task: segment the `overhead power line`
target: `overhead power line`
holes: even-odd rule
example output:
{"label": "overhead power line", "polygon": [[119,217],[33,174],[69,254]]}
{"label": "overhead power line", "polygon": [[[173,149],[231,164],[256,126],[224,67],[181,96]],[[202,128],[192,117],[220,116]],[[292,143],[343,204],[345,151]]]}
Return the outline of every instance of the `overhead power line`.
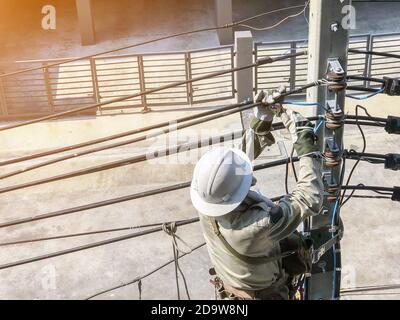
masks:
{"label": "overhead power line", "polygon": [[[151,229],[112,238],[88,244],[47,254],[31,258],[29,258],[18,261],[0,265],[0,270],[8,269],[14,267],[23,265],[48,259],[69,254],[102,246],[119,242],[154,233],[159,232],[163,230],[162,226]],[[198,221],[198,218],[194,218],[183,221],[175,222],[176,226],[182,226],[194,223]]]}
{"label": "overhead power line", "polygon": [[[49,213],[14,220],[6,222],[0,223],[0,229],[3,228],[34,222],[42,220],[76,213],[107,206],[156,195],[188,188],[192,181],[188,181],[152,190],[137,193],[129,195],[106,200],[56,211]],[[254,167],[254,171],[257,171],[277,166],[284,165],[288,162],[287,158],[278,160],[257,165]],[[225,141],[225,138],[232,139],[236,136],[238,132],[234,132],[224,136],[218,136],[220,142]],[[291,157],[290,161],[293,163],[298,161],[298,157]],[[217,143],[218,140],[214,137],[209,140],[210,143]],[[281,197],[278,197],[271,200],[276,201]],[[181,148],[177,147],[175,148],[178,150]]]}
{"label": "overhead power line", "polygon": [[[286,7],[269,11],[237,21],[232,23],[214,27],[210,27],[192,30],[173,34],[161,37],[138,43],[100,52],[97,53],[70,59],[64,59],[61,61],[48,64],[45,67],[49,68],[77,61],[82,60],[88,59],[116,52],[145,45],[156,42],[173,38],[192,34],[218,30],[222,29],[231,28],[237,26],[242,23],[250,21],[266,15],[302,7],[305,5],[297,5],[295,6]],[[16,71],[4,74],[0,74],[0,79],[3,78],[13,76],[20,74],[43,69],[43,65],[38,67],[35,67]]]}
{"label": "overhead power line", "polygon": [[[13,240],[0,243],[0,247],[15,245],[25,244],[45,241],[65,239],[70,238],[87,236],[103,234],[108,233],[112,233],[126,231],[131,231],[137,229],[141,229],[160,226],[164,224],[169,224],[174,222],[166,222],[162,223],[157,223],[134,226],[106,229],[83,232],[70,234],[58,235],[43,237],[29,239],[17,240]],[[178,222],[183,222],[186,220],[182,220]]]}
{"label": "overhead power line", "polygon": [[[196,148],[200,148],[204,146],[209,146],[224,141],[232,140],[239,137],[244,131],[237,131],[221,136],[216,136],[177,146],[174,146],[149,153],[139,155],[132,157],[79,170],[47,178],[32,181],[21,184],[5,187],[0,189],[0,193],[5,193],[40,185],[72,178],[120,167],[146,161],[157,158],[171,155]],[[1,178],[9,177],[61,161],[98,151],[109,149],[108,147],[103,147],[74,154],[51,160],[25,168],[5,174]],[[249,104],[233,110],[227,111],[224,113],[233,114],[251,108],[258,104]],[[368,122],[360,122],[359,125],[381,126],[385,124],[379,124]],[[272,128],[274,130],[283,129],[283,123],[275,123]],[[209,121],[209,119],[200,119],[195,121],[197,124],[205,121]],[[351,124],[356,124],[358,123],[347,119],[344,123]],[[320,117],[310,117],[309,120],[316,120]],[[211,117],[215,119],[222,115],[218,114]],[[386,120],[382,118],[370,118],[373,119]],[[185,128],[191,125],[189,124],[185,124]],[[365,119],[370,119],[369,117],[365,117]]]}
{"label": "overhead power line", "polygon": [[[97,202],[57,211],[45,214],[38,215],[6,222],[0,223],[0,228],[3,228],[42,220],[66,215],[74,213],[102,207],[138,199],[145,198],[151,196],[184,189],[189,187],[192,181],[185,182],[176,184],[169,186],[147,191],[145,191],[129,195],[101,201]],[[256,171],[281,165],[285,164],[287,160],[283,159],[255,166],[254,169]],[[297,157],[293,157],[292,161],[298,161]]]}
{"label": "overhead power line", "polygon": [[253,26],[247,25],[242,22],[237,25],[243,27],[256,31],[263,31],[270,30],[277,27],[286,21],[290,19],[304,14],[308,5],[310,1],[307,1],[301,11],[295,14],[290,15],[282,19],[278,22],[270,26],[266,27],[258,28]]}
{"label": "overhead power line", "polygon": [[[1,265],[0,266],[0,270],[2,270],[48,259],[69,254],[115,243],[158,232],[163,230],[163,226],[151,229],[126,235],[108,239],[59,251],[35,257],[25,259]],[[344,189],[355,190],[362,190],[387,191],[392,191],[392,192],[396,189],[390,187],[372,186],[363,186],[345,186]],[[186,220],[175,222],[176,226],[181,226],[191,224],[199,221],[199,217]],[[263,169],[269,166],[273,162],[256,166],[254,170],[258,170]],[[272,201],[278,201],[281,197],[271,198]],[[285,164],[287,160],[285,159],[278,162],[281,164]],[[291,161],[299,161],[296,157]],[[277,165],[278,161],[273,163],[275,167]],[[190,186],[190,181],[187,186]],[[160,191],[157,193],[161,193]]]}
{"label": "overhead power line", "polygon": [[71,145],[29,155],[8,160],[0,161],[0,166],[3,166],[39,158],[60,153],[94,145],[129,136],[161,128],[170,126],[172,121],[176,124],[192,120],[225,111],[244,105],[248,103],[242,102],[243,103],[232,104],[227,106],[219,107],[215,109],[208,111],[168,121],[136,129],[123,132],[117,134],[111,135],[77,144]]}
{"label": "overhead power line", "polygon": [[393,58],[400,59],[400,55],[384,52],[380,52],[368,50],[367,50],[349,49],[348,52],[360,54],[374,55],[379,56]]}
{"label": "overhead power line", "polygon": [[[132,280],[113,287],[106,289],[95,294],[94,294],[85,300],[89,300],[109,292],[128,286],[138,282],[148,277],[162,269],[175,262],[175,259],[173,259],[154,269],[142,276],[137,277]],[[191,247],[191,252],[183,253],[178,255],[177,259],[179,259],[189,254],[190,254],[204,246],[205,246],[205,242],[201,244],[196,246],[192,248]]]}

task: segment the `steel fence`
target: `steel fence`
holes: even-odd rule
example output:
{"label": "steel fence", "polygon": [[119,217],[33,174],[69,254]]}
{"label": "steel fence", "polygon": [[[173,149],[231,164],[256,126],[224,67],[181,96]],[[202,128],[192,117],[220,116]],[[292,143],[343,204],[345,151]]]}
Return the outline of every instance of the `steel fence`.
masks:
{"label": "steel fence", "polygon": [[[262,90],[275,89],[280,85],[284,85],[291,89],[297,88],[307,83],[308,61],[307,56],[292,57],[292,59],[271,65],[264,65],[256,68],[255,72],[254,87],[255,91]],[[357,53],[349,53],[348,60],[348,75],[361,75],[367,77],[378,77],[389,76],[396,77],[400,76],[400,59],[373,56]],[[400,33],[392,33],[394,34],[370,35],[359,35],[351,36],[349,40],[349,48],[363,50],[374,50],[383,52],[400,53]],[[269,55],[274,56],[285,53],[294,52],[300,48],[307,49],[307,40],[296,40],[294,41],[268,42],[260,42],[255,44],[255,58],[261,58]],[[355,85],[376,85],[367,81],[351,81]]]}
{"label": "steel fence", "polygon": [[[45,66],[53,62],[57,62],[62,60],[35,61],[23,66],[28,68],[41,63],[42,69],[27,73],[3,78],[0,84],[0,117],[5,118],[31,117],[53,113],[71,109],[75,107],[93,104],[159,87],[172,82],[186,80],[212,72],[234,68],[234,54],[233,45],[185,52],[170,52],[112,56],[82,60],[50,67]],[[233,73],[164,90],[138,98],[131,99],[103,106],[101,110],[133,108],[147,108],[155,106],[169,106],[188,105],[235,98]],[[88,112],[94,114],[98,110],[91,110]]]}
{"label": "steel fence", "polygon": [[[223,46],[221,47],[183,52],[173,52],[121,55],[86,59],[47,68],[47,64],[63,60],[34,61],[24,64],[25,68],[41,65],[42,69],[9,77],[0,78],[0,118],[10,118],[33,117],[50,114],[82,106],[103,102],[114,98],[118,98],[161,86],[172,82],[186,80],[217,71],[234,68],[234,46]],[[103,106],[101,110],[133,108],[146,108],[154,106],[170,106],[191,105],[234,98],[236,93],[234,73],[220,76],[161,91],[145,96]],[[299,56],[272,64],[255,68],[254,91],[277,88],[281,84],[291,89],[295,89],[307,83],[308,63],[308,56]],[[400,59],[374,56],[357,53],[349,53],[348,73],[367,77],[400,76]],[[350,37],[349,49],[374,50],[392,53],[400,53],[400,33],[376,35],[359,35]],[[256,60],[266,56],[276,56],[308,47],[306,39],[294,41],[266,42],[255,43],[254,54]],[[375,85],[366,81],[353,81],[353,85]],[[94,114],[99,110],[90,110],[89,114]]]}

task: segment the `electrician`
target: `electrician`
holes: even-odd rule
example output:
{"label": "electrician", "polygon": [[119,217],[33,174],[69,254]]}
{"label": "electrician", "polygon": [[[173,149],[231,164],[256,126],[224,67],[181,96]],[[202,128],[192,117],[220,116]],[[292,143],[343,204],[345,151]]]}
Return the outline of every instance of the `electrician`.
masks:
{"label": "electrician", "polygon": [[[305,273],[310,271],[312,243],[295,230],[305,218],[318,214],[322,205],[323,187],[315,137],[312,124],[297,112],[283,109],[280,104],[271,103],[271,97],[260,92],[254,100],[263,103],[254,110],[255,116],[243,138],[242,149],[220,147],[207,152],[198,162],[194,170],[191,188],[191,198],[193,205],[199,213],[201,226],[206,242],[209,255],[213,266],[209,273],[214,276],[213,283],[220,299],[250,299],[273,300],[293,299],[296,289],[294,285]],[[270,131],[274,115],[281,118],[284,125],[290,133],[294,147],[299,158],[299,175],[297,185],[291,194],[285,196],[276,204],[266,197],[252,190],[256,180],[253,175],[252,160],[258,157],[266,146],[272,145],[275,141]]]}

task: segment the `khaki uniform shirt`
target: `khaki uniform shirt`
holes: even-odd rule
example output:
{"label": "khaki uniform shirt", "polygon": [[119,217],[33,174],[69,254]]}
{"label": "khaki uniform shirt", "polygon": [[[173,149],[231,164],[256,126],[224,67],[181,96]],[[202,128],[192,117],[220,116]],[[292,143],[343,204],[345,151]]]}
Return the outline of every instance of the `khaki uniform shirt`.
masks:
{"label": "khaki uniform shirt", "polygon": [[[279,241],[283,239],[295,231],[304,218],[318,213],[322,204],[323,186],[319,161],[310,157],[304,157],[300,159],[300,167],[297,185],[291,194],[282,198],[277,206],[272,204],[270,200],[255,193],[251,192],[256,202],[264,202],[263,209],[258,206],[244,208],[216,218],[221,233],[229,244],[240,254],[252,257],[265,256],[275,256],[280,254]],[[267,288],[283,276],[281,272],[281,260],[262,264],[249,264],[241,260],[228,251],[213,230],[209,217],[200,214],[200,222],[204,235],[212,264],[219,278],[225,283],[239,289],[256,290]],[[283,217],[272,223],[271,213],[279,210]],[[249,132],[254,136],[254,140],[259,139],[253,132]],[[262,152],[256,149],[256,155]],[[258,140],[256,145],[261,145]]]}

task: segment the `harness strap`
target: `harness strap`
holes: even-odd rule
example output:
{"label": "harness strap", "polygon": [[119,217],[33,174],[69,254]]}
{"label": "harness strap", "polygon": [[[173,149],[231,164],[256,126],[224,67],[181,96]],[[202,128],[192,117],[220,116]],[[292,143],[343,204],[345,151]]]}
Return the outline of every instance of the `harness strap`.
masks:
{"label": "harness strap", "polygon": [[216,235],[220,240],[227,250],[237,258],[248,264],[262,264],[271,262],[279,260],[295,254],[297,250],[287,251],[275,256],[269,256],[271,257],[263,256],[252,257],[250,256],[244,255],[235,250],[227,241],[221,233],[219,228],[218,223],[215,219],[210,217],[211,225],[212,223],[213,230]]}

